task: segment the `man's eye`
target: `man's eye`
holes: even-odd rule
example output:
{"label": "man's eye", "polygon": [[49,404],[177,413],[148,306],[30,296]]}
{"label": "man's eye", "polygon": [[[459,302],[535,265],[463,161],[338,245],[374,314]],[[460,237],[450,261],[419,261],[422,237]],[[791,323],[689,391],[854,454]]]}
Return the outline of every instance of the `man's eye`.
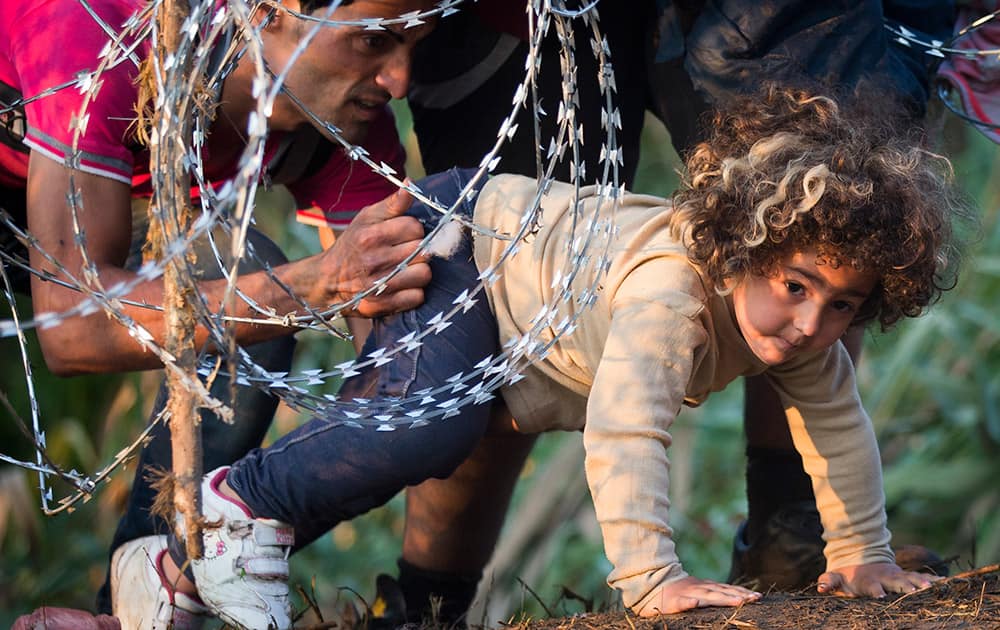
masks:
{"label": "man's eye", "polygon": [[831,305],[836,311],[846,313],[853,312],[855,309],[855,305],[850,302],[844,301],[834,301]]}
{"label": "man's eye", "polygon": [[366,34],[359,38],[364,48],[365,48],[371,51],[378,51],[383,49],[389,41],[388,38],[383,35],[377,34]]}

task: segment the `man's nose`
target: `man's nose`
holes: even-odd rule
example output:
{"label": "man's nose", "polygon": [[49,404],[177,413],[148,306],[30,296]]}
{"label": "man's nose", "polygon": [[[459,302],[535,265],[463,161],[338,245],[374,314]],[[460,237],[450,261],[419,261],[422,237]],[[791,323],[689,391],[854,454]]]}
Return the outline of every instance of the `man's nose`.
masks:
{"label": "man's nose", "polygon": [[376,77],[376,84],[385,90],[394,98],[400,99],[406,96],[410,79],[411,69],[411,50],[407,48],[401,48],[387,57]]}

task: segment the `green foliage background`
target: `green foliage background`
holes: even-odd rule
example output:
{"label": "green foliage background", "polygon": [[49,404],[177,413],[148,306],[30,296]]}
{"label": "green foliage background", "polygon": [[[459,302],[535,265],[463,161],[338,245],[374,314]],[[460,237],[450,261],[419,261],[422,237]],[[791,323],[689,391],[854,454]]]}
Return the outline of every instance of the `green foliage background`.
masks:
{"label": "green foliage background", "polygon": [[[957,178],[981,208],[981,234],[969,252],[959,286],[923,318],[905,322],[888,335],[871,334],[859,371],[863,397],[874,419],[882,447],[890,524],[897,543],[921,542],[953,558],[956,570],[1000,561],[1000,486],[996,482],[1000,444],[1000,321],[996,308],[1000,295],[999,148],[957,120],[944,117],[940,150],[953,158]],[[104,577],[107,549],[134,471],[119,472],[93,498],[73,513],[43,518],[38,505],[37,477],[7,465],[0,467],[0,626],[7,627],[17,616],[43,604],[92,609],[94,594]],[[481,618],[488,622],[528,615],[564,614],[616,601],[603,582],[608,568],[585,496],[565,497],[576,489],[552,462],[577,447],[578,435],[544,435],[525,470],[507,530],[523,527],[545,502],[571,506],[539,529],[531,544],[511,551],[511,572],[494,578],[485,597],[504,604]],[[683,412],[674,429],[676,531],[679,551],[690,573],[724,580],[728,567],[731,536],[745,509],[740,386],[714,397],[701,409]],[[143,425],[159,381],[156,373],[58,379],[47,374],[36,347],[33,351],[38,397],[54,460],[90,472],[109,460]],[[384,508],[344,525],[294,558],[294,583],[313,593],[328,616],[348,602],[371,601],[375,574],[394,571],[402,530],[402,502],[399,497]],[[661,125],[650,118],[644,137],[636,191],[668,195],[676,185],[677,158]],[[277,236],[292,258],[318,250],[313,231],[289,220],[280,191],[262,200],[261,229]],[[0,388],[24,419],[29,416],[18,350],[11,339],[0,340]],[[351,353],[345,343],[303,334],[296,360],[300,369],[340,361]],[[5,410],[0,412],[0,452],[30,459],[29,445]],[[280,409],[272,435],[280,435],[301,420],[287,409]],[[592,602],[584,604],[564,595],[563,587]],[[410,174],[421,171],[415,161]]]}

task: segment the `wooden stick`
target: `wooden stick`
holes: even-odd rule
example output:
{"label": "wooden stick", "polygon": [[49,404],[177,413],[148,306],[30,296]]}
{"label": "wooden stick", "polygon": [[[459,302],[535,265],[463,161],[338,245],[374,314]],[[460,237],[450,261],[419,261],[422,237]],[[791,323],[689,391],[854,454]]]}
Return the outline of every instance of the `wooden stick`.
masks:
{"label": "wooden stick", "polygon": [[[161,169],[159,177],[154,173],[155,202],[164,220],[159,222],[160,254],[166,251],[167,244],[185,235],[191,223],[190,180],[183,162],[186,149],[184,142],[190,135],[192,119],[188,108],[164,97],[154,113],[154,140],[151,147],[151,169]],[[168,377],[170,426],[174,478],[174,504],[184,523],[185,545],[189,559],[202,557],[201,512],[202,449],[197,397],[184,383],[181,376],[170,371]],[[175,358],[177,366],[192,378],[196,378],[197,356],[194,345],[195,319],[191,305],[195,294],[194,280],[185,274],[185,260],[173,258],[164,270],[164,313],[166,329],[166,348]],[[160,36],[156,52],[162,72],[167,56],[181,49],[182,25],[191,11],[187,0],[165,0],[162,11],[157,15]],[[168,72],[183,76],[190,72],[191,62],[189,55],[182,55]],[[163,169],[172,164],[170,181],[163,180]],[[170,83],[165,78],[161,85]],[[151,216],[151,225],[157,219]]]}
{"label": "wooden stick", "polygon": [[957,574],[953,576],[948,577],[946,581],[975,577],[995,572],[1000,572],[1000,563],[997,563]]}

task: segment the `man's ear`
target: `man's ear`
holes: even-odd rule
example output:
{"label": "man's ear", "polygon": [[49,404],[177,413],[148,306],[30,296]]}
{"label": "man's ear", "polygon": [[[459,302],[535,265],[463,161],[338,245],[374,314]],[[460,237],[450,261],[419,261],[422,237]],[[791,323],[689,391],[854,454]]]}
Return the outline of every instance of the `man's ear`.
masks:
{"label": "man's ear", "polygon": [[279,29],[284,27],[293,20],[288,11],[299,11],[301,6],[297,0],[284,0],[279,4],[260,3],[256,9],[250,21],[255,25],[264,24],[264,29]]}

